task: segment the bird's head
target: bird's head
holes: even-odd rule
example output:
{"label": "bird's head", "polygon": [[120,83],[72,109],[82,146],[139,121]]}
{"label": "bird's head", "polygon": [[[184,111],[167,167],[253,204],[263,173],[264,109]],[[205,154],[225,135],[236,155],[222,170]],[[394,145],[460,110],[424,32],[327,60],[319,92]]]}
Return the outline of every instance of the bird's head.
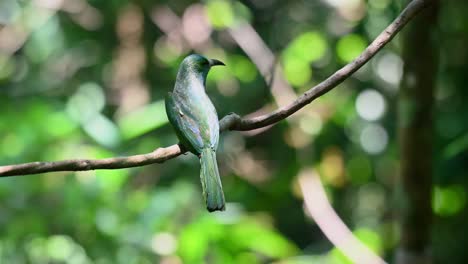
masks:
{"label": "bird's head", "polygon": [[196,75],[203,78],[203,80],[205,80],[208,73],[212,66],[224,66],[226,65],[222,62],[218,60],[214,59],[209,59],[197,54],[192,54],[188,56],[182,61],[179,71],[179,73],[187,74],[187,73]]}

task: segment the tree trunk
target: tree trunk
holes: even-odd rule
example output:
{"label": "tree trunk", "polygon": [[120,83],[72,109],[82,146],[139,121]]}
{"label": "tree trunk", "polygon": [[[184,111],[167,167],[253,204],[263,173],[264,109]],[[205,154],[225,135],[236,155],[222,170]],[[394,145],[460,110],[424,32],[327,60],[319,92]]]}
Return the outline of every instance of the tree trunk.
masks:
{"label": "tree trunk", "polygon": [[403,49],[404,71],[403,80],[401,84],[399,99],[399,128],[401,169],[400,173],[403,196],[403,207],[401,211],[401,237],[400,246],[396,255],[396,264],[424,264],[431,263],[431,256],[429,251],[432,214],[431,203],[432,175],[433,107],[435,81],[437,70],[437,49],[434,34],[436,27],[438,4],[436,0],[433,4],[411,22],[405,30],[403,37]]}

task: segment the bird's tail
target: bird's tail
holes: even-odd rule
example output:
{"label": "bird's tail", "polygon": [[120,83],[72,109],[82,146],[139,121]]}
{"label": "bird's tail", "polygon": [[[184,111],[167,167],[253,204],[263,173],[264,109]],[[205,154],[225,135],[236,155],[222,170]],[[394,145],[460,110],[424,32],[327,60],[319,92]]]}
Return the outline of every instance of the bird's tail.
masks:
{"label": "bird's tail", "polygon": [[210,148],[204,148],[200,156],[201,170],[200,176],[203,190],[203,193],[208,211],[212,212],[217,210],[221,211],[225,209],[225,201],[221,182],[218,169],[216,158],[216,154],[214,150]]}

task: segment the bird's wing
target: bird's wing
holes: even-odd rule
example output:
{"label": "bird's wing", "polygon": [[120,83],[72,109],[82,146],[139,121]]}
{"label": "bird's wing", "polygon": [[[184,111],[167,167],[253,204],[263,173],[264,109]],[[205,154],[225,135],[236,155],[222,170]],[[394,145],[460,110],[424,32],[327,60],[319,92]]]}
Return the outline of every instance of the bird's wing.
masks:
{"label": "bird's wing", "polygon": [[188,98],[186,94],[176,94],[173,98],[174,102],[178,105],[180,112],[190,120],[192,125],[198,129],[197,135],[201,137],[203,143],[203,147],[209,147],[215,149],[217,149],[219,137],[219,123],[216,110],[211,101],[206,94],[196,96],[195,94]]}
{"label": "bird's wing", "polygon": [[208,119],[209,120],[208,124],[210,128],[209,127],[210,135],[209,133],[210,143],[212,148],[217,149],[218,145],[219,137],[219,122],[215,107],[211,104],[212,109],[211,114]]}
{"label": "bird's wing", "polygon": [[199,126],[195,118],[191,112],[190,109],[186,109],[182,104],[178,104],[177,100],[174,100],[172,93],[168,93],[165,102],[167,115],[170,122],[174,127],[179,138],[182,144],[186,145],[191,151],[195,151],[197,154],[201,153],[202,149],[204,145]]}

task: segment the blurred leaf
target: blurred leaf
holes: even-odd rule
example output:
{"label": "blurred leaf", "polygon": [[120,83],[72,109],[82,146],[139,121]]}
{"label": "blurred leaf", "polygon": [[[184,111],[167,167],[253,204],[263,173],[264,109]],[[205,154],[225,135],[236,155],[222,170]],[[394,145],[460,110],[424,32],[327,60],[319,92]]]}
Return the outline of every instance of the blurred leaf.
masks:
{"label": "blurred leaf", "polygon": [[208,252],[210,248],[209,247],[210,241],[214,238],[210,235],[214,233],[219,233],[221,226],[211,218],[207,217],[203,217],[188,225],[184,228],[179,237],[180,240],[178,252],[186,262],[191,263],[203,263],[203,258]]}
{"label": "blurred leaf", "polygon": [[101,209],[97,211],[95,220],[97,229],[102,232],[109,235],[116,235],[116,234],[118,230],[118,216],[111,210],[107,208],[101,208]]}
{"label": "blurred leaf", "polygon": [[96,177],[104,190],[111,193],[117,192],[122,186],[126,179],[128,178],[129,174],[129,170],[101,170],[97,172],[96,173]]}
{"label": "blurred leaf", "polygon": [[0,53],[0,81],[10,78],[10,76],[14,73],[15,69],[15,62],[12,57],[7,56],[4,54]]}
{"label": "blurred leaf", "polygon": [[353,233],[356,237],[359,240],[372,251],[377,254],[379,255],[382,253],[383,247],[383,243],[382,239],[379,234],[371,229],[367,228],[359,228],[355,230],[354,229]]}
{"label": "blurred leaf", "polygon": [[99,114],[93,118],[89,120],[85,123],[83,125],[84,130],[95,140],[100,144],[107,147],[113,147],[119,144],[120,140],[120,136],[119,131],[117,127],[113,122],[103,115]]}
{"label": "blurred leaf", "polygon": [[61,137],[65,136],[70,133],[77,128],[77,123],[73,120],[64,112],[56,112],[47,115],[46,114],[44,123],[47,124],[44,128],[48,133],[51,137]]}
{"label": "blurred leaf", "polygon": [[254,253],[244,252],[245,253],[241,253],[236,256],[234,264],[235,263],[249,263],[253,264],[257,263],[261,263],[261,262],[258,258]]}
{"label": "blurred leaf", "polygon": [[342,251],[335,247],[329,252],[329,263],[332,264],[354,264],[347,256],[342,253]]}
{"label": "blurred leaf", "polygon": [[117,122],[124,139],[129,139],[137,137],[141,135],[164,125],[169,122],[168,121],[165,111],[165,107],[164,100],[159,100],[127,114],[121,117]]}
{"label": "blurred leaf", "polygon": [[7,133],[9,134],[3,135],[3,137],[0,141],[0,154],[3,156],[10,157],[14,157],[20,154],[26,147],[23,140],[16,134],[12,133]]}
{"label": "blurred leaf", "polygon": [[[130,173],[130,170],[124,170],[100,170],[93,172],[82,172],[92,175],[89,177],[95,177],[97,185],[103,190],[102,195],[105,196],[111,195],[121,189],[122,185],[128,177]],[[101,159],[111,157],[113,156],[112,152],[106,150],[98,147],[89,147],[85,149],[85,155],[90,158],[97,159]]]}
{"label": "blurred leaf", "polygon": [[337,54],[340,59],[345,62],[350,62],[360,55],[360,53],[367,47],[366,42],[362,36],[355,34],[350,34],[343,37],[338,41],[337,46]]}
{"label": "blurred leaf", "polygon": [[[53,15],[52,17],[48,19],[46,23],[44,24],[38,29],[31,34],[30,40],[26,43],[25,50],[28,56],[33,62],[38,63],[42,63],[46,61],[52,54],[60,52],[63,48],[63,37],[60,26],[59,21],[57,16]],[[32,26],[38,22],[31,22]],[[36,16],[31,14],[31,18]]]}
{"label": "blurred leaf", "polygon": [[213,27],[220,29],[234,26],[237,23],[244,21],[248,21],[251,16],[249,9],[241,3],[236,1],[222,0],[210,0],[206,5],[206,9],[208,17]]}
{"label": "blurred leaf", "polygon": [[[357,239],[363,243],[366,246],[375,253],[380,254],[383,249],[383,244],[381,237],[374,231],[370,229],[366,228],[357,228],[353,233]],[[335,246],[329,253],[329,257],[330,263],[337,264],[354,264],[346,255],[344,255],[342,251]]]}
{"label": "blurred leaf", "polygon": [[348,176],[349,176],[352,183],[355,184],[363,184],[369,181],[372,175],[372,165],[370,161],[367,157],[363,156],[355,156],[349,160],[346,167]]}
{"label": "blurred leaf", "polygon": [[325,55],[327,48],[327,44],[325,39],[320,32],[311,31],[302,34],[295,38],[287,47],[283,53],[286,58],[292,58],[304,60],[306,62],[311,63],[321,59]]}
{"label": "blurred leaf", "polygon": [[229,56],[229,60],[228,67],[232,68],[235,76],[239,79],[244,82],[249,82],[254,81],[257,75],[257,71],[254,64],[249,60],[246,57],[237,55]]}
{"label": "blurred leaf", "polygon": [[207,3],[206,7],[208,16],[213,26],[217,28],[223,28],[232,26],[234,22],[234,13],[232,5],[229,1],[221,0],[212,0]]}
{"label": "blurred leaf", "polygon": [[284,61],[284,71],[286,78],[289,82],[295,86],[300,86],[304,85],[308,83],[310,79],[312,74],[312,70],[308,63],[302,59],[298,59],[294,57],[287,57]]}
{"label": "blurred leaf", "polygon": [[310,64],[322,58],[325,54],[327,48],[325,39],[320,33],[311,31],[304,33],[295,38],[287,47],[283,53],[283,58],[284,70],[286,78],[290,83],[296,86],[302,86],[308,83],[312,75],[312,71]]}
{"label": "blurred leaf", "polygon": [[229,235],[233,243],[237,244],[239,247],[251,250],[265,255],[272,258],[282,258],[297,254],[297,248],[290,242],[283,237],[278,233],[265,227],[254,221],[249,220],[245,220],[234,225],[230,231]]}
{"label": "blurred leaf", "polygon": [[[381,217],[391,210],[395,176],[398,169],[398,141],[395,132],[397,109],[404,112],[399,121],[404,125],[413,118],[419,106],[396,95],[401,63],[395,53],[402,51],[399,42],[393,40],[386,55],[380,56],[332,91],[280,124],[257,136],[235,132],[221,134],[218,160],[227,202],[227,212],[206,213],[200,185],[198,159],[191,154],[163,164],[132,169],[48,173],[34,176],[1,178],[0,186],[0,263],[94,263],[98,264],[157,263],[350,263],[337,249],[330,250],[331,245],[301,208],[302,201],[292,196],[291,188],[298,171],[312,165],[321,170],[320,161],[329,160],[324,178],[326,195],[345,222],[351,226],[371,226],[377,230],[386,230],[383,237],[369,229],[358,229],[353,233],[381,255],[393,256],[399,234],[394,222]],[[262,108],[255,116],[269,112],[272,99],[257,68],[228,32],[248,21],[274,54],[279,54],[284,76],[299,92],[328,76],[342,64],[355,58],[365,47],[369,36],[376,36],[397,14],[401,6],[390,0],[348,1],[238,1],[230,0],[180,1],[42,1],[0,0],[0,41],[0,164],[80,158],[103,158],[151,151],[159,146],[173,143],[175,135],[170,127],[158,130],[167,123],[163,98],[173,84],[180,63],[187,54],[195,52],[226,62],[227,66],[210,70],[206,87],[221,116],[231,111],[244,115]],[[440,152],[433,164],[437,181],[452,184],[434,186],[432,207],[438,218],[433,227],[434,258],[464,264],[464,239],[468,229],[463,225],[468,208],[466,204],[466,113],[467,39],[464,34],[468,26],[467,1],[446,1],[441,7],[438,31],[441,62],[438,66],[434,121],[433,145]],[[364,116],[355,97],[370,89],[383,94],[388,107],[382,116],[372,97],[364,105],[369,115]],[[158,234],[174,235],[176,252],[158,253],[153,244]],[[379,155],[365,156],[362,147],[371,141],[386,147]],[[129,109],[119,103],[135,100],[152,101],[138,109]],[[300,150],[290,146],[292,139],[303,144]],[[340,156],[326,154],[332,145]],[[385,253],[379,245],[384,236],[386,244]],[[142,91],[138,95],[131,90],[138,86]]]}
{"label": "blurred leaf", "polygon": [[443,152],[443,155],[445,159],[450,159],[463,152],[467,150],[468,148],[468,133],[457,138],[450,143],[446,146]]}
{"label": "blurred leaf", "polygon": [[105,96],[101,86],[95,83],[85,83],[79,86],[75,94],[68,100],[67,105],[67,111],[70,116],[77,121],[83,124],[87,123],[89,120],[94,118],[96,114],[101,112],[105,105]]}
{"label": "blurred leaf", "polygon": [[449,186],[435,186],[433,191],[432,206],[433,211],[437,214],[443,216],[450,216],[454,215],[458,213],[465,207],[466,203],[466,190],[460,185],[453,185]]}

